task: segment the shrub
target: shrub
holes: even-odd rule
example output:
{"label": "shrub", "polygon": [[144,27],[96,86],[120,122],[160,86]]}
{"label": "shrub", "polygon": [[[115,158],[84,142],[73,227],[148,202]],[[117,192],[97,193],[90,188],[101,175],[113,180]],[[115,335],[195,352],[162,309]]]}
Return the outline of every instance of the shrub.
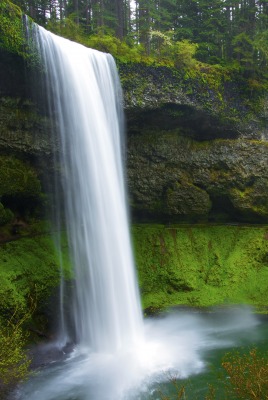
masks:
{"label": "shrub", "polygon": [[4,319],[0,320],[0,399],[4,399],[12,388],[19,382],[25,379],[29,374],[29,366],[31,361],[28,357],[25,348],[27,342],[28,334],[23,328],[24,322],[30,318],[35,306],[30,305],[29,311],[21,317],[21,310],[16,309],[13,314],[7,322]]}
{"label": "shrub", "polygon": [[230,395],[235,395],[238,399],[245,400],[261,400],[268,399],[268,361],[267,354],[262,355],[258,349],[254,348],[244,355],[238,352],[227,353],[222,363],[222,365],[229,377],[228,381],[227,390]]}

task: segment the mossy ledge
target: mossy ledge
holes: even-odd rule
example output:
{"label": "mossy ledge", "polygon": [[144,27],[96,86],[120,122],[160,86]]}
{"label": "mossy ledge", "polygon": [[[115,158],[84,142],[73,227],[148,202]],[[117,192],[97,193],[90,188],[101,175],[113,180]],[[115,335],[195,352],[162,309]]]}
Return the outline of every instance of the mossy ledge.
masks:
{"label": "mossy ledge", "polygon": [[217,305],[248,304],[254,306],[260,311],[267,308],[268,278],[268,226],[256,226],[198,225],[172,226],[141,224],[133,226],[133,241],[143,307],[145,311],[150,312],[176,305],[184,305],[202,307]]}

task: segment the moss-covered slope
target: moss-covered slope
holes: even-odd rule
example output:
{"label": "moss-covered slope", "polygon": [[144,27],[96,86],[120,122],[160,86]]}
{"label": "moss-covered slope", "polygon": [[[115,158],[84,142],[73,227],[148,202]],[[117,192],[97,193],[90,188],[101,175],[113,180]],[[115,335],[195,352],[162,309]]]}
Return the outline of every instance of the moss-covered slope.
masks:
{"label": "moss-covered slope", "polygon": [[69,262],[67,241],[63,237],[62,246],[62,257],[60,257],[55,245],[53,236],[38,225],[27,226],[20,236],[14,236],[5,241],[0,242],[0,279],[1,283],[0,288],[0,317],[9,320],[14,312],[20,319],[32,309],[33,315],[33,319],[30,326],[35,327],[35,323],[38,330],[46,332],[46,330],[51,324],[52,319],[57,315],[58,302],[52,306],[51,301],[52,294],[56,294],[60,279],[61,269],[68,276],[70,276],[70,262]]}
{"label": "moss-covered slope", "polygon": [[[142,224],[133,226],[132,230],[135,255],[143,308],[148,312],[175,305],[202,306],[238,304],[244,303],[253,305],[261,310],[268,306],[268,226],[223,226],[211,225],[171,226]],[[28,310],[33,300],[36,308],[31,326],[46,330],[48,325],[57,313],[57,304],[51,305],[51,296],[58,287],[61,267],[59,254],[55,249],[52,235],[33,225],[26,230],[26,236],[18,237],[0,244],[0,292],[1,316],[8,318],[17,308],[22,314]],[[62,244],[63,266],[66,277],[70,277],[70,265],[67,242],[63,237]]]}
{"label": "moss-covered slope", "polygon": [[246,303],[260,307],[268,305],[268,226],[257,227],[251,226],[183,226],[165,227],[161,225],[134,225],[133,230],[133,237],[141,294],[144,308],[150,310],[176,305],[209,306],[219,304],[229,304]]}

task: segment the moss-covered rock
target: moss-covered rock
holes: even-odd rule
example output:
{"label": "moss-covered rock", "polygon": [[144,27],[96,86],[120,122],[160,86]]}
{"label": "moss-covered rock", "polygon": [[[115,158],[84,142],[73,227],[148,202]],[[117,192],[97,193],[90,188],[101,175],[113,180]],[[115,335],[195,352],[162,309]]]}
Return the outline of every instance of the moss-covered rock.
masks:
{"label": "moss-covered rock", "polygon": [[124,92],[125,106],[130,124],[130,130],[135,129],[136,123],[148,118],[159,129],[166,122],[170,126],[176,124],[185,130],[204,139],[218,136],[227,138],[237,136],[260,139],[268,136],[267,127],[267,120],[265,112],[267,106],[266,91],[250,92],[247,81],[243,80],[238,71],[227,70],[218,66],[203,66],[203,68],[187,70],[161,66],[150,66],[134,63],[132,64],[119,64],[119,72]]}
{"label": "moss-covered rock", "polygon": [[244,139],[220,139],[200,142],[181,136],[176,129],[156,132],[144,131],[139,134],[130,136],[128,144],[128,169],[130,201],[134,214],[137,218],[151,219],[161,221],[178,222],[189,221],[194,222],[207,220],[212,221],[228,221],[263,222],[268,221],[267,214],[268,199],[267,195],[268,169],[268,142]]}
{"label": "moss-covered rock", "polygon": [[28,158],[30,155],[39,156],[49,156],[53,150],[53,141],[51,137],[51,127],[50,122],[47,117],[38,113],[33,101],[26,98],[3,96],[0,99],[0,148],[7,153],[20,153],[27,154]]}
{"label": "moss-covered rock", "polygon": [[242,189],[236,187],[230,190],[230,199],[235,208],[245,215],[253,212],[263,218],[263,220],[267,220],[268,214],[268,180],[266,176],[257,178],[249,187],[242,186]]}
{"label": "moss-covered rock", "polygon": [[19,54],[23,54],[23,45],[25,42],[22,23],[22,13],[21,9],[14,4],[8,0],[2,0],[0,4],[0,48]]}
{"label": "moss-covered rock", "polygon": [[193,226],[172,226],[167,227],[160,225],[134,225],[133,230],[133,239],[143,305],[144,309],[154,309],[177,305],[206,306],[221,304],[230,304],[247,303],[258,307],[267,306],[268,282],[268,226],[211,226],[207,225]]}
{"label": "moss-covered rock", "polygon": [[[214,67],[192,71],[158,66],[147,66],[140,64],[120,64],[119,69],[124,91],[128,130],[128,180],[130,196],[130,202],[136,218],[175,222],[188,221],[192,222],[205,221],[229,221],[262,222],[268,221],[267,208],[267,126],[266,121],[258,118],[257,94],[250,107],[243,85],[234,72]],[[18,56],[5,51],[0,59],[0,153],[13,156],[27,163],[34,169],[44,188],[46,180],[51,181],[55,168],[52,162],[58,149],[56,132],[51,132],[51,125],[45,111],[44,98],[40,95],[38,101],[32,97],[31,91],[34,80],[27,80],[23,71],[23,63],[18,61]],[[14,213],[16,207],[2,198],[1,203]],[[34,91],[41,93],[40,82]]]}
{"label": "moss-covered rock", "polygon": [[181,216],[188,215],[195,216],[199,216],[208,215],[211,207],[211,202],[208,193],[196,186],[192,184],[186,183],[175,182],[175,184],[167,190],[166,195],[166,210],[167,214],[174,216],[178,215]]}

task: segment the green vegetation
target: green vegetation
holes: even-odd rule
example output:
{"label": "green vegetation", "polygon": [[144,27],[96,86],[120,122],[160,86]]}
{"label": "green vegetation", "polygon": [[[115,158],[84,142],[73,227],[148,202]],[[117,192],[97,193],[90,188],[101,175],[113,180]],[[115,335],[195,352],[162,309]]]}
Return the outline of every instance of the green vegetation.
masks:
{"label": "green vegetation", "polygon": [[[181,226],[167,227],[160,225],[133,225],[133,239],[141,293],[144,308],[153,310],[175,305],[208,306],[219,304],[230,304],[245,303],[254,305],[260,308],[267,305],[268,259],[268,226]],[[0,293],[1,315],[10,316],[17,308],[25,312],[29,309],[28,298],[36,298],[37,308],[45,305],[53,289],[58,285],[60,267],[52,236],[46,233],[42,227],[33,225],[21,232],[22,237],[18,240],[7,241],[1,244],[0,260],[1,266],[1,284]],[[70,270],[67,240],[63,236],[63,263],[67,277]]]}
{"label": "green vegetation", "polygon": [[[206,98],[214,103],[218,111],[225,115],[226,105],[225,91],[229,89],[231,82],[235,82],[236,90],[244,101],[243,107],[247,109],[248,121],[252,120],[250,113],[258,114],[265,125],[267,123],[266,108],[266,95],[268,86],[267,75],[267,49],[266,40],[268,29],[268,11],[266,2],[260,2],[253,6],[250,0],[239,1],[233,5],[226,5],[226,1],[218,0],[212,7],[208,0],[186,2],[171,0],[164,1],[152,0],[137,0],[134,6],[130,7],[130,0],[84,2],[84,0],[71,0],[67,2],[44,0],[14,0],[15,5],[8,0],[2,0],[0,8],[0,48],[23,55],[28,59],[30,65],[39,65],[35,48],[28,52],[28,47],[32,45],[25,43],[22,24],[22,12],[19,7],[35,21],[57,34],[98,50],[111,53],[115,58],[119,66],[129,64],[170,68],[175,75],[178,71],[183,77],[183,87],[186,93],[201,99],[205,109],[216,111],[206,102]],[[233,111],[234,121],[239,122],[238,109],[241,105],[237,105]],[[228,118],[231,118],[232,109],[228,109]],[[163,87],[162,92],[168,89]]]}
{"label": "green vegetation", "polygon": [[0,9],[0,28],[1,36],[0,47],[19,52],[23,44],[22,31],[20,22],[21,14],[19,7],[35,21],[56,33],[94,48],[109,52],[122,62],[143,62],[150,64],[173,66],[191,71],[201,71],[209,65],[217,67],[223,74],[225,70],[236,72],[237,78],[244,82],[245,89],[252,93],[256,91],[263,93],[267,85],[267,55],[268,9],[266,1],[240,0],[231,5],[222,0],[212,2],[208,0],[197,1],[153,0],[137,0],[133,6],[129,0],[96,0],[89,2],[82,0],[71,0],[67,2],[46,0],[13,0],[17,7],[8,0],[3,0]]}
{"label": "green vegetation", "polygon": [[[53,236],[48,232],[51,228],[41,223],[34,223],[30,225],[26,224],[20,227],[19,235],[13,236],[9,232],[10,225],[1,228],[0,257],[0,337],[0,398],[4,399],[8,392],[15,384],[28,376],[30,361],[25,351],[25,347],[29,340],[34,341],[39,340],[38,331],[47,335],[51,328],[50,312],[52,296],[56,296],[62,270],[66,279],[70,279],[70,273],[71,269],[68,252],[67,238],[62,234],[61,245],[61,259],[56,249]],[[60,261],[62,259],[62,267]]]}
{"label": "green vegetation", "polygon": [[[217,304],[249,303],[261,310],[267,307],[268,257],[268,226],[187,226],[133,225],[133,238],[143,303],[146,312],[154,312],[161,308],[179,304],[194,306],[207,306]],[[20,231],[21,239],[1,242],[0,263],[2,267],[0,273],[1,286],[0,291],[1,317],[0,321],[1,343],[0,382],[5,383],[5,392],[11,385],[28,376],[29,361],[23,349],[28,339],[27,331],[36,329],[46,332],[48,328],[48,313],[50,296],[58,285],[60,272],[59,258],[51,234],[46,233],[49,227],[40,223],[25,227]],[[222,365],[228,378],[226,388],[226,399],[265,399],[267,388],[267,357],[253,350],[248,354],[235,355],[231,353],[225,356]],[[70,278],[70,266],[67,239],[62,235],[62,250],[64,271],[66,278]],[[174,381],[178,391],[175,398],[190,399],[187,394],[187,386],[180,386],[179,381]],[[211,386],[208,390],[206,400],[217,399],[217,390]],[[259,391],[257,397],[250,396],[257,386]],[[163,394],[162,399],[170,399]]]}
{"label": "green vegetation", "polygon": [[169,58],[181,51],[181,47],[187,48],[187,57],[196,52],[196,57],[199,61],[212,64],[235,64],[240,67],[243,73],[256,75],[258,67],[264,68],[267,62],[267,49],[268,9],[266,1],[238,0],[232,4],[222,0],[197,0],[173,0],[136,0],[134,4],[129,0],[96,0],[89,2],[82,0],[70,0],[66,2],[52,0],[13,0],[19,6],[37,22],[64,34],[74,35],[115,37],[129,46],[139,46],[145,55],[155,58]]}
{"label": "green vegetation", "polygon": [[19,54],[23,54],[23,46],[25,42],[22,24],[22,12],[20,8],[12,3],[8,0],[2,0],[0,4],[0,48]]}
{"label": "green vegetation", "polygon": [[18,310],[16,310],[8,321],[0,320],[0,399],[6,398],[10,389],[16,384],[29,376],[29,372],[30,360],[25,351],[25,347],[27,343],[28,333],[23,329],[23,325],[31,316],[33,309],[30,308],[28,312],[18,319]]}
{"label": "green vegetation", "polygon": [[251,304],[260,309],[267,305],[268,259],[268,226],[238,226],[182,226],[166,227],[159,225],[134,225],[133,230],[133,239],[141,293],[144,310],[152,311],[174,305],[207,306],[219,304]]}
{"label": "green vegetation", "polygon": [[[49,233],[39,233],[40,226],[37,227],[38,231],[35,231],[35,226],[33,225],[30,232],[27,236],[0,244],[0,263],[1,267],[0,276],[1,283],[0,292],[0,312],[2,316],[5,315],[9,318],[15,310],[20,310],[22,316],[29,308],[29,298],[36,298],[37,311],[43,310],[49,300],[53,289],[57,287],[59,283],[60,269],[59,256],[55,249],[53,238]],[[70,264],[68,260],[68,250],[66,238],[62,243],[63,255],[63,264],[65,268],[65,272],[70,271]]]}
{"label": "green vegetation", "polygon": [[[25,27],[25,23],[23,20],[23,4],[19,3],[18,6],[9,0],[1,0],[0,5],[0,52],[3,50],[21,56],[28,61],[29,65],[34,66],[39,66],[39,59],[37,53],[33,47],[30,52],[28,47],[32,47],[31,40],[32,42],[32,38],[26,38],[27,34]],[[28,25],[27,29],[31,29],[32,19],[28,17]]]}
{"label": "green vegetation", "polygon": [[[232,4],[223,0],[179,0],[136,0],[134,10],[130,9],[130,0],[101,1],[70,0],[66,2],[45,0],[14,0],[15,5],[8,0],[1,0],[0,5],[0,49],[26,57],[27,52],[22,23],[22,11],[30,14],[31,18],[51,31],[95,49],[112,53],[121,69],[126,64],[138,63],[138,75],[130,74],[123,83],[137,86],[140,94],[137,103],[141,106],[148,81],[146,74],[141,74],[139,68],[160,67],[153,71],[152,80],[157,73],[161,78],[161,68],[170,70],[170,83],[162,82],[159,92],[168,92],[174,81],[178,82],[177,93],[181,90],[202,100],[203,109],[212,110],[211,103],[224,113],[229,104],[223,94],[233,96],[230,84],[235,81],[241,97],[245,98],[243,113],[248,120],[252,119],[247,107],[258,113],[265,126],[268,120],[267,83],[268,40],[268,1],[240,0]],[[133,240],[143,306],[146,312],[153,312],[173,305],[204,306],[223,304],[248,303],[266,312],[268,281],[268,226],[189,226],[135,225],[133,229]],[[0,383],[11,384],[27,376],[29,363],[24,351],[29,326],[47,331],[49,322],[46,314],[50,298],[59,283],[60,269],[59,259],[52,236],[38,226],[28,224],[44,200],[40,180],[33,168],[26,161],[1,154],[0,159],[0,266]],[[253,350],[247,355],[228,355],[222,364],[230,378],[229,394],[240,399],[267,399],[267,360]],[[233,202],[244,200],[245,210],[251,206],[251,188],[233,187],[231,191]],[[70,268],[67,240],[63,238],[62,245],[64,271],[68,279]],[[210,206],[209,199],[203,197],[201,190],[186,182],[183,187],[194,190],[203,199],[202,208]],[[168,202],[171,207],[176,202],[177,184],[168,191]],[[237,109],[230,109],[227,116],[236,122],[242,117]],[[255,211],[262,216],[267,216],[267,206],[257,204]],[[216,168],[211,174],[211,179],[218,183],[221,176]],[[208,142],[198,143],[191,141],[191,145],[201,149],[209,146]],[[19,235],[12,234],[15,222],[20,222]],[[179,388],[177,398],[186,398],[184,388]],[[216,398],[212,387],[206,400]],[[159,199],[153,205],[157,211],[162,203]],[[20,115],[21,121],[27,121],[25,115]],[[32,310],[33,299],[36,306]]]}

